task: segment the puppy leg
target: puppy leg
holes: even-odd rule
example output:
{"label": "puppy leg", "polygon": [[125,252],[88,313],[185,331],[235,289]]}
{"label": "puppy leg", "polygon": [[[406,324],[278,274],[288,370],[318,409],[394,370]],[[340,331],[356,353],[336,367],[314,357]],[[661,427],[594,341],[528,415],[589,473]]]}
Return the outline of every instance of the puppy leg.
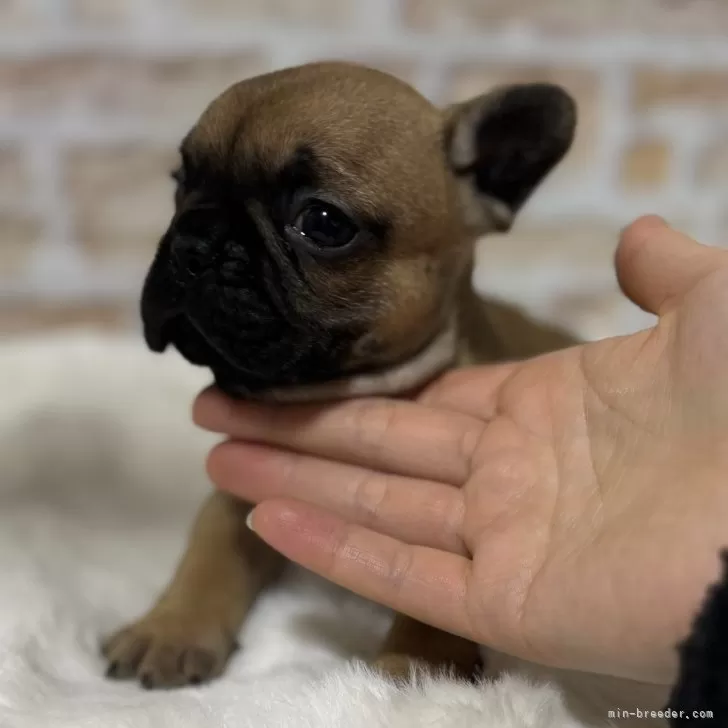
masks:
{"label": "puppy leg", "polygon": [[121,630],[107,640],[101,649],[109,664],[108,675],[119,679],[137,677],[145,688],[172,687],[203,682],[221,674],[236,645],[237,634],[259,591],[282,571],[283,559],[269,548],[246,527],[245,520],[251,507],[220,493],[214,493],[207,500],[196,520],[186,552],[171,582],[148,614],[135,623]]}
{"label": "puppy leg", "polygon": [[422,668],[432,673],[451,670],[460,678],[471,680],[477,676],[482,668],[482,660],[479,648],[475,643],[422,623],[404,615],[397,614],[380,653],[374,664],[375,668],[398,680],[407,680],[410,676],[413,667]]}

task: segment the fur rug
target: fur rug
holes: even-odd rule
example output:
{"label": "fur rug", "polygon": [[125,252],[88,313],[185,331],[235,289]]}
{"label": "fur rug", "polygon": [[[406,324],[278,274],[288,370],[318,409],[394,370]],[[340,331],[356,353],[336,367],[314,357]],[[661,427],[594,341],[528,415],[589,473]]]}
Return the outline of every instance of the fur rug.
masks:
{"label": "fur rug", "polygon": [[371,673],[358,660],[387,631],[388,613],[292,567],[283,582],[260,600],[241,638],[243,646],[223,678],[207,686],[168,692],[145,692],[135,684],[106,681],[98,651],[99,638],[147,608],[179,558],[189,524],[207,488],[203,459],[214,439],[189,424],[189,407],[194,394],[207,384],[208,376],[172,355],[151,356],[136,339],[71,332],[50,337],[17,339],[0,344],[0,725],[4,728],[241,728],[246,727],[391,728],[589,728],[599,726],[662,726],[664,722],[638,717],[609,719],[609,710],[660,709],[667,696],[650,686],[525,666],[500,658],[498,676],[477,687],[458,684],[445,676],[398,689]]}

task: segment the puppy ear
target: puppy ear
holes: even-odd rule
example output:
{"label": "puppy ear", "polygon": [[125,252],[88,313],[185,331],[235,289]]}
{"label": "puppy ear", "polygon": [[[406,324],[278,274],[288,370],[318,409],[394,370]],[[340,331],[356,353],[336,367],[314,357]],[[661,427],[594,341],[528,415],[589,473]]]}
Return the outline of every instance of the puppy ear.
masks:
{"label": "puppy ear", "polygon": [[446,111],[445,142],[448,161],[458,180],[466,223],[481,233],[496,230],[504,231],[510,227],[516,213],[549,172],[558,164],[571,146],[576,128],[576,106],[571,96],[558,85],[539,83],[503,87],[464,103],[452,106]]}

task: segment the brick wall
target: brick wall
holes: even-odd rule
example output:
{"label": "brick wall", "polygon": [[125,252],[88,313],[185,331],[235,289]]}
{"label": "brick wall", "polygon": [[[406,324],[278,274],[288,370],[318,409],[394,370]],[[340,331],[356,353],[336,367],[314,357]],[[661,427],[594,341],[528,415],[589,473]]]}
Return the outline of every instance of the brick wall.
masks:
{"label": "brick wall", "polygon": [[580,101],[581,121],[578,139],[569,160],[530,203],[512,235],[483,243],[478,285],[515,300],[590,337],[630,330],[649,320],[618,296],[610,263],[619,227],[643,212],[658,212],[710,244],[728,240],[728,2],[722,0],[255,0],[0,0],[0,333],[83,323],[109,327],[136,326],[135,306],[142,275],[170,212],[172,186],[167,176],[181,135],[215,94],[236,79],[273,68],[319,58],[349,58],[385,68],[409,80],[435,101],[449,102],[506,80],[554,80],[567,86]]}

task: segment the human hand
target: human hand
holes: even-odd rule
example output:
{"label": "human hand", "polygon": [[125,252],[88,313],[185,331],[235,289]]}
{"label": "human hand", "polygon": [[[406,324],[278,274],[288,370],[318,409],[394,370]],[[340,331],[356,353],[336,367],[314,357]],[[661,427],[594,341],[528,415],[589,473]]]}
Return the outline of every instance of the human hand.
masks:
{"label": "human hand", "polygon": [[617,254],[618,277],[625,293],[660,319],[652,330],[580,346],[527,361],[451,372],[438,380],[415,402],[374,399],[320,406],[266,407],[227,400],[213,390],[200,395],[194,414],[199,425],[235,438],[212,451],[207,468],[217,486],[258,504],[252,522],[258,535],[289,558],[358,593],[424,621],[525,659],[552,665],[671,683],[677,661],[674,645],[685,636],[708,583],[719,575],[718,551],[728,540],[728,385],[724,373],[728,359],[728,252],[701,246],[649,216],[626,230]]}

